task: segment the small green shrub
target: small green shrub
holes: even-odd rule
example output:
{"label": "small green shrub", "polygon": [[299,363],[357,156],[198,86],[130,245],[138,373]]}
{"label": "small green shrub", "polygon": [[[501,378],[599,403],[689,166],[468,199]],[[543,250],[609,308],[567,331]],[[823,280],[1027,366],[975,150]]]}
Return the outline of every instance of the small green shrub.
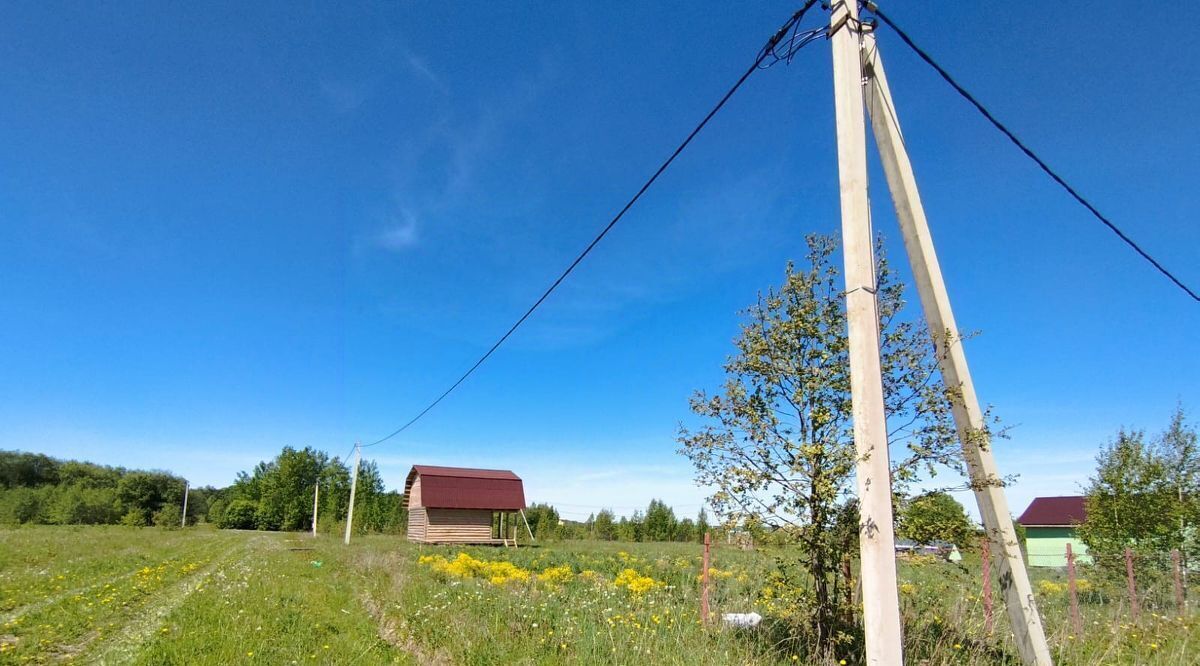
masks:
{"label": "small green shrub", "polygon": [[181,526],[182,514],[180,507],[173,504],[168,504],[154,514],[153,519],[156,526],[169,529],[176,529]]}
{"label": "small green shrub", "polygon": [[123,525],[134,527],[144,527],[148,525],[148,522],[145,511],[139,509],[133,508],[123,515],[120,522]]}
{"label": "small green shrub", "polygon": [[253,501],[238,499],[230,502],[223,510],[217,524],[220,529],[254,529],[257,506]]}

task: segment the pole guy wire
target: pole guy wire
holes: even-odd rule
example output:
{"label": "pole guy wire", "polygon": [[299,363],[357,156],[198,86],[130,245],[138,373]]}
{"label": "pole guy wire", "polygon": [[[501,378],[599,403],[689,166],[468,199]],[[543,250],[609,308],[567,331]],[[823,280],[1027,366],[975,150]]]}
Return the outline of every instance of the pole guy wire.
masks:
{"label": "pole guy wire", "polygon": [[866,7],[882,22],[892,29],[897,35],[919,58],[925,62],[962,97],[984,116],[993,126],[1003,134],[1044,172],[1139,255],[1194,300],[1200,303],[1200,294],[1190,288],[1139,245],[1083,196],[1000,121],[975,97],[961,85],[925,51],[920,47],[873,2],[866,2]]}
{"label": "pole guy wire", "polygon": [[777,57],[773,50],[787,34],[803,17],[816,0],[806,0],[802,7],[793,14],[771,37],[751,65],[667,158],[607,224],[561,273],[541,295],[473,365],[430,403],[408,421],[387,435],[362,447],[366,448],[384,443],[408,429],[423,417],[456,389],[482,365],[542,304],[606,236],[666,170],[755,71],[770,57]]}

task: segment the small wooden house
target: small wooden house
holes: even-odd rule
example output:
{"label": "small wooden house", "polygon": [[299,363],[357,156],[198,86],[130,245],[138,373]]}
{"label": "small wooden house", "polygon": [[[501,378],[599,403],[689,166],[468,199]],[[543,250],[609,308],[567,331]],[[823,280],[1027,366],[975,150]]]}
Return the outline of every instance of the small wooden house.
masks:
{"label": "small wooden house", "polygon": [[1026,510],[1016,521],[1025,527],[1027,560],[1030,567],[1063,567],[1067,566],[1066,545],[1070,543],[1077,562],[1084,564],[1092,562],[1085,545],[1077,534],[1077,527],[1086,517],[1086,500],[1082,496],[1036,497]]}
{"label": "small wooden house", "polygon": [[522,480],[511,471],[414,465],[407,478],[405,495],[408,512],[408,541],[427,543],[500,544],[515,538],[517,523],[512,512],[522,512],[525,506]]}

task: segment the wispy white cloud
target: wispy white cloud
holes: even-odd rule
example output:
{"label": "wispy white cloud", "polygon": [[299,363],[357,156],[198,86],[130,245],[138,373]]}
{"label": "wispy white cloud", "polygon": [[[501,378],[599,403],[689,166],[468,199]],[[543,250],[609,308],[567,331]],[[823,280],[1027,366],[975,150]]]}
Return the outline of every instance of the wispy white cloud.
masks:
{"label": "wispy white cloud", "polygon": [[443,81],[428,65],[424,58],[410,51],[406,50],[404,54],[405,63],[410,71],[430,84],[444,94],[449,94],[449,88]]}
{"label": "wispy white cloud", "polygon": [[412,212],[407,210],[401,210],[397,218],[386,228],[375,236],[373,244],[382,249],[395,252],[408,250],[418,244],[420,238],[418,220]]}

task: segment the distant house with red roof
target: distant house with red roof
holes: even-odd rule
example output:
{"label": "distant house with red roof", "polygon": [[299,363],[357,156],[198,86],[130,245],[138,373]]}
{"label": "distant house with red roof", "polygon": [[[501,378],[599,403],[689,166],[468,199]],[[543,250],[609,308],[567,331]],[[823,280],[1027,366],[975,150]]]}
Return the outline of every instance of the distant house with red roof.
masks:
{"label": "distant house with red roof", "polygon": [[423,543],[498,544],[516,540],[517,512],[523,512],[525,502],[522,480],[511,471],[415,465],[406,479],[405,496],[408,513],[408,540]]}
{"label": "distant house with red roof", "polygon": [[1066,556],[1066,547],[1069,543],[1078,563],[1090,563],[1091,559],[1087,554],[1086,547],[1077,535],[1077,527],[1086,517],[1086,507],[1085,498],[1081,496],[1037,497],[1017,520],[1025,529],[1028,566],[1047,567],[1065,567],[1067,563]]}

